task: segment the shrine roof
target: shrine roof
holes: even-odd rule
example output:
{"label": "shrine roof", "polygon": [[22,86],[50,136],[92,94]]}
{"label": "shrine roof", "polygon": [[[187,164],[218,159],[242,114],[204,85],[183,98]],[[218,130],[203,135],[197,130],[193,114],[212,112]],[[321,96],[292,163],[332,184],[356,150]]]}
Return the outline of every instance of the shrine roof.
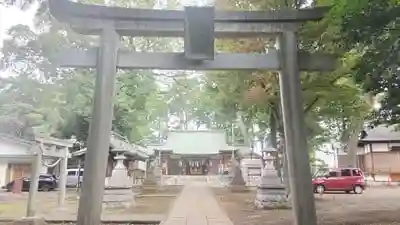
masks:
{"label": "shrine roof", "polygon": [[1,149],[0,154],[0,158],[8,158],[19,157],[17,158],[24,157],[28,157],[32,156],[33,151],[32,153],[31,149],[33,142],[14,137],[10,135],[1,134],[0,137],[0,147]]}
{"label": "shrine roof", "polygon": [[43,142],[44,145],[54,145],[60,148],[71,147],[74,141],[63,139],[59,139],[51,137],[35,137],[35,140],[30,141],[23,139],[10,135],[4,134],[0,134],[0,147],[3,151],[0,151],[0,157],[13,158],[28,157],[32,156],[33,152],[34,152],[33,147],[36,143]]}
{"label": "shrine roof", "polygon": [[[148,153],[146,149],[147,148],[142,147],[142,146],[131,143],[124,137],[114,132],[111,132],[110,139],[110,145],[111,151],[118,152],[122,152],[126,155],[135,156],[137,156],[141,158],[148,158]],[[80,156],[86,154],[87,148],[84,148],[80,150],[72,153],[73,156]]]}
{"label": "shrine roof", "polygon": [[225,131],[221,130],[200,131],[196,130],[197,131],[169,131],[166,143],[153,145],[149,145],[147,149],[152,149],[162,151],[171,151],[175,154],[190,155],[199,155],[218,154],[222,151],[228,151],[239,150],[247,147],[243,145],[239,145],[233,146],[227,144],[226,136]]}
{"label": "shrine roof", "polygon": [[12,142],[18,144],[24,145],[28,147],[31,146],[34,142],[23,139],[6,134],[0,134],[0,141],[8,142]]}
{"label": "shrine roof", "polygon": [[381,125],[366,131],[367,136],[359,141],[362,142],[399,142],[400,140],[400,132],[396,129],[396,125],[387,126],[383,125]]}

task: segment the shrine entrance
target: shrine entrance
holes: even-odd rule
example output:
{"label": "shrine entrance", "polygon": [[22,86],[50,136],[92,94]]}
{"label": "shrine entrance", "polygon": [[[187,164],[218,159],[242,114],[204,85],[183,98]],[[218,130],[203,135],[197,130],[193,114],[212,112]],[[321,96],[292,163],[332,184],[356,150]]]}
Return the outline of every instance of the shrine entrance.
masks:
{"label": "shrine entrance", "polygon": [[186,158],[182,160],[182,164],[183,164],[181,168],[182,168],[183,175],[207,175],[209,171],[210,161],[208,158],[202,159],[190,158]]}
{"label": "shrine entrance", "polygon": [[191,155],[179,154],[175,154],[171,156],[168,155],[163,157],[161,164],[162,174],[165,175],[218,175],[218,155]]}
{"label": "shrine entrance", "polygon": [[240,148],[242,152],[250,152],[249,148],[243,145],[232,146],[227,143],[225,131],[221,130],[214,130],[210,131],[169,131],[164,134],[167,138],[166,142],[147,146],[148,148],[154,151],[154,155],[158,159],[154,160],[161,163],[162,173],[164,175],[217,175],[222,173],[223,168],[228,169],[231,160],[233,155],[238,154]]}
{"label": "shrine entrance", "polygon": [[12,163],[7,166],[9,167],[8,170],[9,172],[8,177],[10,177],[9,181],[10,180],[11,181],[27,177],[31,174],[32,168],[31,164],[21,164],[19,163],[17,164]]}
{"label": "shrine entrance", "polygon": [[[316,71],[329,71],[335,68],[335,60],[331,55],[304,52],[298,49],[297,31],[301,24],[308,21],[316,21],[322,19],[328,8],[302,9],[298,10],[288,9],[261,12],[257,11],[215,11],[214,7],[185,7],[185,11],[125,8],[83,4],[68,1],[49,0],[50,12],[58,21],[69,24],[76,32],[87,35],[100,35],[99,47],[92,49],[69,49],[61,52],[57,58],[59,67],[75,67],[96,68],[97,76],[95,85],[94,102],[90,127],[83,183],[78,213],[77,225],[92,224],[100,224],[105,175],[111,125],[117,68],[122,69],[204,70],[267,70],[279,72],[280,93],[284,124],[286,147],[290,176],[302,179],[290,179],[295,224],[316,225],[315,203],[312,189],[309,159],[306,140],[300,82],[299,70]],[[119,48],[120,36],[141,37],[184,37],[184,52],[132,52]],[[225,38],[267,37],[276,37],[276,47],[268,46],[264,53],[220,53],[214,51],[214,38]],[[196,173],[197,169],[189,170]]]}

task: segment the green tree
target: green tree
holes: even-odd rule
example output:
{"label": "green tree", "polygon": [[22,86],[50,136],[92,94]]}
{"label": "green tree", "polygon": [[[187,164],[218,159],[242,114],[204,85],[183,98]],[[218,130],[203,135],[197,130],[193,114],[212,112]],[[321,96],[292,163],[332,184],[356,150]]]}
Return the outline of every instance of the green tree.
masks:
{"label": "green tree", "polygon": [[[349,67],[355,58],[345,54],[346,52],[336,47],[332,41],[337,36],[333,27],[325,20],[315,23],[309,23],[302,27],[299,33],[299,45],[301,49],[313,52],[318,51],[333,53],[339,56],[344,55],[342,62],[335,71],[328,73],[320,73],[310,72],[302,73],[301,77],[306,125],[311,156],[324,143],[333,137],[327,121],[345,121],[342,127],[351,128],[355,120],[365,111],[366,105],[359,88],[351,82],[351,76]],[[257,135],[269,135],[269,142],[274,147],[279,147],[278,143],[284,142],[283,120],[281,115],[278,77],[275,73],[260,71],[245,71],[241,72],[207,73],[207,79],[214,92],[214,101],[217,101],[221,112],[230,111],[233,119],[240,110],[244,118],[243,123],[247,128],[242,129],[244,134],[248,128],[255,124],[264,130]],[[246,39],[244,40],[225,40],[217,42],[217,46],[221,51],[252,52],[265,52],[266,46],[270,46],[274,43],[268,39]],[[302,4],[291,4],[287,1],[248,1],[222,0],[216,2],[220,8],[260,10],[273,9],[285,7],[293,7],[297,8]],[[342,107],[340,112],[332,110],[336,106]],[[249,133],[250,140],[254,134]],[[280,149],[283,154],[286,150]],[[267,138],[258,137],[262,140]]]}
{"label": "green tree", "polygon": [[400,122],[400,112],[398,95],[400,94],[398,87],[400,83],[399,79],[400,57],[400,23],[399,19],[400,9],[400,1],[396,0],[385,0],[355,1],[335,0],[333,8],[328,19],[329,26],[334,32],[336,47],[341,49],[355,56],[355,61],[351,68],[351,72],[356,81],[366,93],[379,94],[383,94],[380,111],[375,116],[376,122],[383,123],[396,124]]}
{"label": "green tree", "polygon": [[[42,7],[36,18],[38,23],[39,31],[33,31],[27,26],[17,25],[9,30],[9,39],[5,40],[2,52],[4,56],[1,63],[3,69],[15,74],[17,76],[4,78],[1,83],[0,112],[4,115],[15,117],[32,127],[37,131],[67,138],[74,134],[80,141],[86,141],[91,114],[91,109],[93,94],[94,70],[72,69],[58,69],[53,66],[54,56],[59,49],[69,47],[86,48],[97,44],[97,38],[77,35],[63,25],[49,19],[47,9]],[[134,141],[141,140],[145,137],[151,139],[155,119],[159,118],[165,108],[165,103],[158,88],[154,72],[137,70],[139,71],[118,71],[117,82],[118,91],[116,97],[114,110],[113,129]],[[123,38],[123,45],[128,48],[147,49],[165,48],[166,40],[138,40]]]}

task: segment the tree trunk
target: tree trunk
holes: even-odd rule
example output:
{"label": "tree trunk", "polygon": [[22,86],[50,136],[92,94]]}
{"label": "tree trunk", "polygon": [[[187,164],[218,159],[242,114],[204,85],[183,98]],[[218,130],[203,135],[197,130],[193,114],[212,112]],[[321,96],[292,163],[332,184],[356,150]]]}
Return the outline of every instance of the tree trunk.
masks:
{"label": "tree trunk", "polygon": [[[345,166],[358,167],[357,153],[358,149],[359,135],[362,130],[363,130],[364,124],[367,115],[360,117],[352,122],[352,123],[354,123],[349,125],[350,129],[349,136],[346,142],[347,150],[347,157],[349,165]],[[373,106],[375,102],[374,96],[370,93],[367,93],[363,98],[366,103],[373,109]]]}
{"label": "tree trunk", "polygon": [[282,178],[283,182],[286,188],[287,196],[290,196],[290,190],[289,177],[289,173],[287,157],[285,142],[285,139],[283,127],[282,125],[281,128],[279,132],[279,148],[282,155],[283,160],[282,161],[282,170],[281,168]]}
{"label": "tree trunk", "polygon": [[280,116],[279,107],[276,111],[272,110],[269,120],[270,129],[271,129],[269,137],[269,142],[271,147],[276,148],[281,157],[277,156],[275,162],[275,167],[277,171],[278,175],[282,180],[286,188],[288,197],[290,193],[288,166],[285,144],[285,140],[283,122]]}
{"label": "tree trunk", "polygon": [[277,135],[278,131],[277,126],[277,119],[272,112],[270,115],[269,121],[270,129],[269,140],[271,147],[276,148],[278,147]]}
{"label": "tree trunk", "polygon": [[346,166],[353,167],[357,167],[357,154],[358,148],[359,134],[363,128],[364,121],[362,120],[355,122],[354,129],[350,132],[348,140],[346,141],[347,149],[347,161],[349,165],[344,165]]}
{"label": "tree trunk", "polygon": [[[278,131],[277,126],[277,120],[272,112],[269,116],[269,121],[270,131],[268,139],[268,147],[270,147],[274,148],[278,150],[278,153],[280,153],[278,147],[277,135]],[[281,171],[281,160],[279,156],[279,154],[277,154],[275,158],[274,165],[274,166],[278,173],[278,175],[281,179],[282,176]]]}
{"label": "tree trunk", "polygon": [[260,143],[261,150],[265,148],[266,147],[265,144],[265,134],[261,135],[258,137],[258,140]]}
{"label": "tree trunk", "polygon": [[244,122],[242,115],[242,112],[238,112],[237,114],[238,118],[238,124],[241,131],[244,137],[244,143],[246,146],[250,146],[251,141],[251,137],[249,135],[248,129]]}
{"label": "tree trunk", "polygon": [[187,117],[186,112],[184,108],[183,111],[181,113],[181,119],[182,123],[181,130],[186,130],[189,128],[187,127],[188,125]]}

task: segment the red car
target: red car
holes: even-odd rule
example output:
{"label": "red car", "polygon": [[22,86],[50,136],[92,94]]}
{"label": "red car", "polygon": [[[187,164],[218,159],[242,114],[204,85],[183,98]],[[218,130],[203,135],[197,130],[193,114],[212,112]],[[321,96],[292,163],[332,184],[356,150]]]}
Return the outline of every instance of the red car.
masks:
{"label": "red car", "polygon": [[358,168],[336,168],[324,173],[320,173],[315,176],[312,181],[315,193],[319,193],[321,194],[327,191],[343,191],[347,193],[353,192],[357,194],[362,194],[366,187],[365,179],[362,171]]}

